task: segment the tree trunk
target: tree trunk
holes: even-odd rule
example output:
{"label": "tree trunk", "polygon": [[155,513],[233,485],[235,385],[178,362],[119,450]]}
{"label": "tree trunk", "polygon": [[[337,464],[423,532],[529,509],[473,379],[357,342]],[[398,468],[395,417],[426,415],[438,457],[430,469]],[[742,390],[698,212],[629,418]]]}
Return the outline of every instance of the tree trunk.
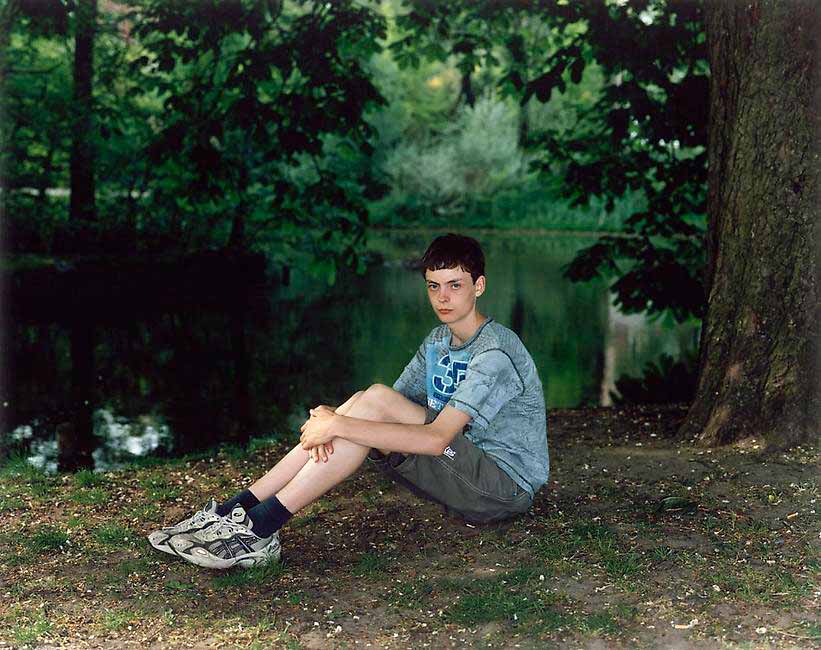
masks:
{"label": "tree trunk", "polygon": [[72,420],[58,427],[58,471],[74,471],[93,468],[93,452],[95,445],[93,430],[94,370],[94,327],[83,318],[71,324],[70,342],[71,348],[71,389],[73,412]]}
{"label": "tree trunk", "polygon": [[74,68],[73,111],[74,123],[70,165],[70,184],[71,188],[70,209],[70,216],[73,221],[92,222],[96,220],[93,135],[92,127],[93,47],[97,8],[96,0],[79,0],[76,8]]}
{"label": "tree trunk", "polygon": [[238,181],[239,200],[232,219],[232,225],[227,246],[228,249],[235,252],[243,251],[247,250],[246,221],[247,204],[246,199],[250,177],[248,157],[247,154],[245,160],[243,160]]}
{"label": "tree trunk", "polygon": [[476,98],[472,82],[472,72],[462,73],[460,92],[456,105],[458,106],[461,100],[464,100],[465,104],[470,107],[474,107]]}
{"label": "tree trunk", "polygon": [[819,184],[821,180],[818,105],[819,98],[818,37],[821,32],[821,10],[815,0],[754,0],[748,3],[717,1],[707,4],[706,14],[711,76],[710,103],[707,262],[705,281],[709,303],[702,329],[697,394],[681,431],[705,445],[726,444],[742,438],[757,437],[776,447],[817,439],[821,426],[821,399],[818,376],[819,284],[817,252]]}
{"label": "tree trunk", "polygon": [[[9,49],[12,27],[20,12],[20,0],[9,0],[0,10],[0,97],[6,97],[6,85],[8,81],[8,74],[9,62],[6,57]],[[10,126],[10,121],[4,111],[6,102],[0,102],[0,147],[6,150],[12,141],[13,130]],[[0,187],[4,187],[0,199],[0,211],[5,212],[3,203],[7,200],[7,183],[6,166],[7,156],[0,156]],[[2,243],[5,239],[2,230],[2,223],[0,223],[0,253],[2,249]]]}

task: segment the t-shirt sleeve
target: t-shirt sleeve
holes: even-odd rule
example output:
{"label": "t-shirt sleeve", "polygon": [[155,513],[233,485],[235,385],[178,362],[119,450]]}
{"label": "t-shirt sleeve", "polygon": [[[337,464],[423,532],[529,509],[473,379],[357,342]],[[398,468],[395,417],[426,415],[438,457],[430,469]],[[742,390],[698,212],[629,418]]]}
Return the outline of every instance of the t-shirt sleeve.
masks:
{"label": "t-shirt sleeve", "polygon": [[427,343],[423,342],[412,359],[406,366],[403,371],[393,385],[393,389],[405,396],[405,397],[418,404],[423,405],[427,404],[426,388],[425,384],[426,376],[425,352],[426,344]]}
{"label": "t-shirt sleeve", "polygon": [[490,350],[474,356],[468,364],[465,377],[458,385],[456,390],[447,404],[471,416],[476,424],[486,428],[506,403],[523,392],[524,386],[520,377],[509,356],[500,350]]}

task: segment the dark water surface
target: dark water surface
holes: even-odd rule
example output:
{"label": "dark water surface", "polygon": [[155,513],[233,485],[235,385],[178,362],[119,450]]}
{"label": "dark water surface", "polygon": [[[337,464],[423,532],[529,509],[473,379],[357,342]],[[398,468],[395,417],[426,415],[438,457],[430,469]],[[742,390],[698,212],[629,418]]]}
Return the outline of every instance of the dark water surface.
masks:
{"label": "dark water surface", "polygon": [[[343,277],[331,290],[321,281],[294,271],[289,286],[244,292],[240,286],[230,303],[168,307],[109,318],[104,304],[73,327],[47,322],[10,322],[7,363],[14,369],[2,395],[6,425],[5,438],[27,446],[35,462],[53,469],[57,458],[56,431],[71,421],[79,398],[91,410],[99,448],[93,453],[98,469],[156,450],[182,453],[257,436],[293,435],[310,407],[319,403],[338,404],[357,390],[377,382],[391,385],[437,320],[428,303],[421,275],[408,270],[403,262],[422,253],[435,232],[371,234],[370,247],[384,256],[384,264],[374,266],[365,276]],[[604,282],[574,285],[561,277],[560,268],[593,239],[564,235],[476,235],[486,249],[488,289],[480,301],[480,310],[518,333],[536,361],[544,386],[548,408],[609,404],[616,379],[624,373],[639,375],[645,363],[665,353],[675,356],[697,347],[698,324],[675,325],[649,322],[640,315],[624,316],[611,306]],[[76,389],[78,375],[88,378],[85,398]]]}

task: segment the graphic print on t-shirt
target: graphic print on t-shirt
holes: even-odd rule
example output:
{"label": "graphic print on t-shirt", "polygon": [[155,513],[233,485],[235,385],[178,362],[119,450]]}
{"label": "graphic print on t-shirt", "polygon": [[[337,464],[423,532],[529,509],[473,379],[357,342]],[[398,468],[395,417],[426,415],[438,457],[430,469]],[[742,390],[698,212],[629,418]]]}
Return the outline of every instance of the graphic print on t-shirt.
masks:
{"label": "graphic print on t-shirt", "polygon": [[426,370],[427,378],[426,387],[428,406],[438,412],[445,406],[455,392],[458,385],[465,378],[468,365],[469,352],[465,351],[450,351],[446,348],[440,348],[432,346],[427,349],[426,360]]}

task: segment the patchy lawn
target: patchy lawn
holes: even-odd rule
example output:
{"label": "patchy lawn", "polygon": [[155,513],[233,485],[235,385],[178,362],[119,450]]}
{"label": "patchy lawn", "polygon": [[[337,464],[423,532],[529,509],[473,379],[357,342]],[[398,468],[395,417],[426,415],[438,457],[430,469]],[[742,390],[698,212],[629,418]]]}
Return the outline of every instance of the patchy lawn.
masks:
{"label": "patchy lawn", "polygon": [[660,647],[821,647],[819,603],[818,469],[816,451],[804,449],[765,455],[753,444],[718,450],[701,450],[674,436],[683,408],[654,408],[562,410],[550,411],[552,475],[529,514],[501,526],[473,527],[402,490],[369,467],[293,519],[283,531],[283,563],[248,571],[208,572],[152,550],[145,539],[147,532],[185,517],[212,496],[228,497],[270,467],[287,447],[254,442],[248,450],[224,450],[214,456],[144,465],[102,475],[87,472],[51,477],[10,464],[0,478],[0,645],[110,648],[127,647],[283,647],[288,648],[415,647]]}

